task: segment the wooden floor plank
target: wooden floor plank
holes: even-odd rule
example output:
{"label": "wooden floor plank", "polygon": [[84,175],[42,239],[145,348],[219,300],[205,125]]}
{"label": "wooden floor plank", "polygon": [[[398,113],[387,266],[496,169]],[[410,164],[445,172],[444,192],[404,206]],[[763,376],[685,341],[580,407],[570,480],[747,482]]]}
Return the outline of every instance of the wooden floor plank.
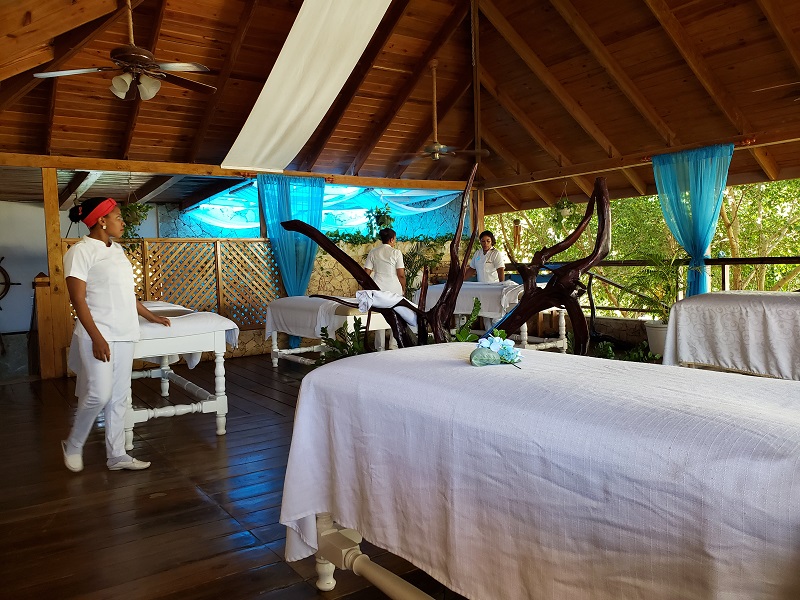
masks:
{"label": "wooden floor plank", "polygon": [[[18,599],[141,599],[240,600],[378,599],[385,597],[353,573],[336,573],[339,583],[332,593],[315,590],[314,557],[295,563],[284,563],[285,528],[278,522],[297,396],[302,379],[311,368],[285,361],[274,369],[267,355],[226,360],[226,390],[229,402],[226,435],[218,436],[213,414],[195,414],[149,420],[134,427],[134,457],[152,461],[152,468],[139,472],[111,472],[106,469],[103,421],[100,417],[84,448],[85,471],[73,474],[64,468],[59,441],[67,436],[76,408],[74,379],[0,383],[0,404],[5,426],[0,432],[0,448],[9,449],[0,465],[3,492],[0,496],[0,597]],[[414,581],[436,599],[455,600],[459,598],[403,560],[367,543],[362,546],[374,561]],[[159,379],[142,379],[132,382],[134,405],[154,407],[195,401],[181,389],[171,385],[169,398],[161,398]],[[176,364],[175,371],[210,392],[214,386],[214,362],[202,362],[194,370]]]}

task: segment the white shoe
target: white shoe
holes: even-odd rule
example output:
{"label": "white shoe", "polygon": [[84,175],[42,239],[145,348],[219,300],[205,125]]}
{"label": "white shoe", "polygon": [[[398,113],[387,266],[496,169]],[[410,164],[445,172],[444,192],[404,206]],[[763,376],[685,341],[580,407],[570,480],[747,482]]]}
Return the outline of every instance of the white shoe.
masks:
{"label": "white shoe", "polygon": [[68,455],[66,451],[66,446],[67,444],[65,440],[61,441],[62,452],[64,460],[65,465],[70,471],[74,472],[78,472],[82,471],[84,467],[82,457],[80,454]]}
{"label": "white shoe", "polygon": [[115,463],[107,468],[112,471],[121,470],[142,470],[146,469],[151,466],[151,462],[143,461],[133,458],[129,460],[125,460]]}

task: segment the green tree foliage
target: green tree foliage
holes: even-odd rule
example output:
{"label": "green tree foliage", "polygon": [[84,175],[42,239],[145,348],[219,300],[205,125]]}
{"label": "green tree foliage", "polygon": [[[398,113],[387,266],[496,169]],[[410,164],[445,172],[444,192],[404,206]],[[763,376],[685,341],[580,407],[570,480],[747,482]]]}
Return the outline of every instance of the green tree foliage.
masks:
{"label": "green tree foliage", "polygon": [[[711,247],[711,257],[800,256],[800,180],[733,186],[726,190],[717,231]],[[658,260],[665,262],[688,257],[670,233],[665,223],[657,195],[611,201],[612,249],[607,260]],[[579,222],[585,209],[585,204],[576,204],[571,214],[563,216],[555,208],[524,211],[486,217],[486,226],[496,233],[499,248],[513,244],[513,221],[518,218],[521,223],[521,244],[513,252],[518,260],[528,261],[535,251],[563,239]],[[731,289],[749,289],[786,290],[800,288],[800,265],[771,265],[767,266],[731,268]],[[659,282],[648,282],[648,270],[631,267],[596,267],[595,272],[625,286],[647,293],[643,286],[653,289]],[[593,290],[596,303],[603,306],[625,307],[642,306],[633,296],[595,279]],[[555,257],[555,261],[563,262],[586,255],[592,250],[597,220],[593,218],[582,238],[567,251]],[[721,269],[712,268],[712,289],[720,289]],[[660,269],[649,269],[649,275],[661,278]],[[680,280],[686,280],[685,267],[680,269]],[[633,317],[637,314],[623,311],[615,313]]]}

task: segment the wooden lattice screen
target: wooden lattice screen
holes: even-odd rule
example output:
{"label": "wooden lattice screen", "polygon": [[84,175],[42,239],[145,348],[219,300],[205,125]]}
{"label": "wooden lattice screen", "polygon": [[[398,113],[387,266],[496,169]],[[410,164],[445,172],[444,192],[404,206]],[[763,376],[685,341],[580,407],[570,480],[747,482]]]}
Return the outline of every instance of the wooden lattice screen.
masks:
{"label": "wooden lattice screen", "polygon": [[[141,300],[158,300],[175,303],[200,311],[215,312],[233,320],[241,330],[263,328],[269,303],[283,294],[278,267],[268,241],[264,239],[231,239],[209,240],[185,239],[150,239],[122,243],[133,266],[137,297]],[[61,246],[64,253],[75,240],[64,239]]]}

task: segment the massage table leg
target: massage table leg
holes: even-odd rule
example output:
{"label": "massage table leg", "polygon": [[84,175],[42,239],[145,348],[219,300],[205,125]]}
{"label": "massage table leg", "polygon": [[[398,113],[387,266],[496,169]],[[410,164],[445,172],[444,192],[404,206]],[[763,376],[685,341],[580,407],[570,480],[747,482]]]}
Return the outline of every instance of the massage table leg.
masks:
{"label": "massage table leg", "polygon": [[225,435],[226,431],[226,415],[228,411],[227,398],[225,387],[224,353],[215,353],[215,392],[216,400],[215,404],[217,413],[216,420],[217,429],[216,430],[217,435]]}
{"label": "massage table leg", "polygon": [[433,600],[431,597],[397,575],[372,562],[369,557],[361,552],[359,545],[363,538],[356,530],[343,528],[334,524],[331,513],[321,513],[316,515],[318,551],[315,555],[317,577],[316,587],[323,591],[332,591],[337,583],[333,576],[335,568],[351,570],[356,574],[363,577],[392,600]]}

